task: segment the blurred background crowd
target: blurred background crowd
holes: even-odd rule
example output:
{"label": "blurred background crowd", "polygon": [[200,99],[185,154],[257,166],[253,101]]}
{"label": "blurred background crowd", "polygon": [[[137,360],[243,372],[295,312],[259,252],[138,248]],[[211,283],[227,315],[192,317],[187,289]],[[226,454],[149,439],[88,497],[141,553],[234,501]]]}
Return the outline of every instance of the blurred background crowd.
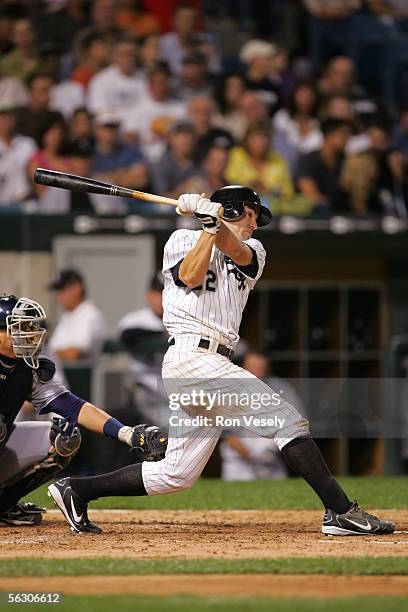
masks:
{"label": "blurred background crowd", "polygon": [[184,192],[211,192],[228,183],[247,184],[258,191],[263,201],[276,214],[323,215],[335,214],[408,216],[408,105],[408,3],[404,0],[195,0],[189,2],[141,0],[2,0],[0,8],[0,212],[14,212],[123,214],[134,212],[174,214],[167,208],[102,196],[73,193],[32,184],[33,170],[42,167],[88,176],[127,187],[177,197]]}

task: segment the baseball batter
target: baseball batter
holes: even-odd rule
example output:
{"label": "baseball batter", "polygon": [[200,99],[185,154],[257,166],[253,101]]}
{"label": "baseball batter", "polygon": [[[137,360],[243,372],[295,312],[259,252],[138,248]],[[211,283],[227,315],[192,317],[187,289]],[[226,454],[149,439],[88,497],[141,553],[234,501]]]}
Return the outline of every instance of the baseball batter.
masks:
{"label": "baseball batter", "polygon": [[84,531],[80,517],[85,513],[89,500],[112,495],[154,495],[187,489],[196,482],[208,460],[225,426],[244,427],[247,437],[254,435],[274,438],[288,465],[306,480],[320,498],[326,510],[322,528],[323,533],[336,535],[377,533],[392,533],[395,525],[368,514],[351,501],[332,475],[309,433],[308,423],[295,408],[275,391],[247,371],[231,363],[234,347],[238,340],[241,317],[250,291],[262,274],[265,262],[265,251],[260,241],[251,237],[255,229],[270,222],[271,214],[261,203],[258,195],[250,188],[239,186],[228,186],[217,191],[209,198],[195,194],[184,194],[179,199],[178,213],[194,214],[202,225],[201,231],[177,230],[171,235],[164,249],[163,268],[165,283],[163,294],[164,322],[170,336],[169,348],[164,358],[162,370],[163,381],[170,400],[169,440],[165,458],[155,463],[140,463],[111,473],[89,478],[66,478],[49,487],[50,494],[65,516],[74,531]]}
{"label": "baseball batter", "polygon": [[[46,331],[45,327],[46,315],[41,305],[30,299],[6,295],[0,297],[0,525],[32,526],[40,522],[45,509],[31,503],[20,503],[21,498],[52,478],[68,465],[80,448],[81,438],[78,423],[90,430],[120,440],[136,450],[136,460],[153,459],[164,456],[166,439],[157,427],[138,426],[132,427],[126,426],[102,410],[73,394],[54,378],[55,367],[52,361],[40,355]],[[53,412],[61,416],[50,421],[15,422],[16,416],[25,400],[31,401],[37,413],[46,414]],[[85,514],[81,517],[83,530],[93,530]]]}

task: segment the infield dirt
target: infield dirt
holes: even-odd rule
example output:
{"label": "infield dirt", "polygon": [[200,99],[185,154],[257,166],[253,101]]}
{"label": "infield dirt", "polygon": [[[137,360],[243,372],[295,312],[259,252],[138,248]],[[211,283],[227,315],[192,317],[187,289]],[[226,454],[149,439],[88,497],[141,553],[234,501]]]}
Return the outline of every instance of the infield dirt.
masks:
{"label": "infield dirt", "polygon": [[90,519],[102,527],[103,533],[99,535],[72,534],[60,511],[48,511],[40,525],[28,528],[6,527],[0,528],[0,548],[1,558],[10,558],[36,556],[51,558],[64,558],[102,556],[136,558],[201,558],[212,557],[233,558],[321,557],[330,556],[408,556],[408,511],[376,510],[372,512],[394,521],[397,526],[397,532],[387,536],[329,537],[321,535],[322,511],[184,511],[180,510],[108,511],[90,510]]}
{"label": "infield dirt", "polygon": [[[294,557],[361,557],[408,556],[408,511],[376,510],[371,511],[396,522],[397,532],[389,536],[325,537],[321,533],[322,511],[94,511],[90,510],[90,518],[103,528],[102,535],[73,535],[59,511],[49,511],[41,524],[33,528],[12,528],[4,527],[0,529],[0,558],[37,557],[45,558],[110,557],[144,559],[185,558],[188,569],[188,559],[223,558],[236,559]],[[163,591],[163,581],[170,583],[165,589],[166,593],[243,595],[330,596],[372,594],[408,595],[408,576],[376,576],[354,577],[310,575],[306,576],[276,576],[266,575],[239,575],[107,576],[88,576],[80,578],[60,577],[46,578],[47,590],[53,589],[53,584],[65,593],[140,593],[151,594]],[[44,578],[0,578],[0,591],[11,589],[36,590],[44,588]]]}

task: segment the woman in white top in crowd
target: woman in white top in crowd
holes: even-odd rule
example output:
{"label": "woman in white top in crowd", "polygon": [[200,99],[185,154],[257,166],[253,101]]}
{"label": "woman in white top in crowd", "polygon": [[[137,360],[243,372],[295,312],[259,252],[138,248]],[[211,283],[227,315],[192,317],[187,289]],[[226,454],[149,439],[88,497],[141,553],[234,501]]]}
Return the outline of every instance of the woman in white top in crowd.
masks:
{"label": "woman in white top in crowd", "polygon": [[313,85],[307,82],[299,82],[294,90],[287,107],[278,111],[273,118],[274,136],[273,148],[285,158],[292,172],[295,171],[299,155],[311,152],[320,148],[323,140],[317,116],[318,102],[318,98],[316,90]]}

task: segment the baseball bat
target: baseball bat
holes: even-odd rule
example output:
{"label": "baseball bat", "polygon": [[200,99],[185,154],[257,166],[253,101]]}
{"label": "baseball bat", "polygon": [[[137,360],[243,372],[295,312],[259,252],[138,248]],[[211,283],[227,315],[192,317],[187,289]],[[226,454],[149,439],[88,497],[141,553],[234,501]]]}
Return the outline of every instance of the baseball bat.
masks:
{"label": "baseball bat", "polygon": [[155,203],[176,206],[179,204],[178,200],[171,198],[148,193],[110,184],[85,177],[41,168],[37,168],[34,175],[34,182],[39,184],[75,191],[138,199]]}

